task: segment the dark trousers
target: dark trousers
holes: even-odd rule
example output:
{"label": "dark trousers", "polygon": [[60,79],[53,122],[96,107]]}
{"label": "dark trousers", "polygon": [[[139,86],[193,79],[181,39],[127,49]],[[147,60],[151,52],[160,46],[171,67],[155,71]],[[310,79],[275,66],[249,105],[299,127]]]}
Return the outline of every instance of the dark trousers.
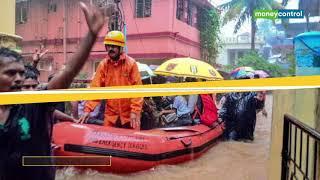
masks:
{"label": "dark trousers", "polygon": [[132,129],[131,124],[130,126],[130,122],[126,123],[122,125],[121,122],[121,121],[119,118],[114,125],[114,127],[128,129]]}
{"label": "dark trousers", "polygon": [[190,114],[185,114],[181,116],[179,116],[177,121],[173,122],[172,127],[187,126],[193,125],[192,124],[192,119]]}

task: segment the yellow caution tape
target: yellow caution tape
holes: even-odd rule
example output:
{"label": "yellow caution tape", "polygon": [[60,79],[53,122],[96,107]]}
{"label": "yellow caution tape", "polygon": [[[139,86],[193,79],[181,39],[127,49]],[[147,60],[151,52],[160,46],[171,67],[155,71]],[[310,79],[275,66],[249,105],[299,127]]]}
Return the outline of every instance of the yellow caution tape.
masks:
{"label": "yellow caution tape", "polygon": [[247,91],[271,90],[292,89],[320,88],[320,76],[300,76],[298,77],[270,78],[264,79],[236,80],[212,81],[203,82],[183,83],[161,84],[148,85],[130,86],[123,86],[99,88],[70,89],[60,90],[32,91],[0,93],[0,105],[7,104],[20,104],[33,103],[56,102],[71,101],[86,100],[109,99],[143,97],[164,96],[183,95],[196,94],[219,93]]}

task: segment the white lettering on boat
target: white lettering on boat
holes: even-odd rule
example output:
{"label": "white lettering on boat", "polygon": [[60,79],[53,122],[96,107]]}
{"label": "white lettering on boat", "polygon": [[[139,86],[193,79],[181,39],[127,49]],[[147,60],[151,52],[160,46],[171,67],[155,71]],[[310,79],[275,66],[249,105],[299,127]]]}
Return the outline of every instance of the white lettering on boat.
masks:
{"label": "white lettering on boat", "polygon": [[144,137],[140,136],[139,136],[121,135],[109,133],[107,132],[94,131],[87,133],[85,137],[85,143],[92,143],[92,142],[101,140],[108,141],[112,141],[129,142],[146,142],[146,140]]}
{"label": "white lettering on boat", "polygon": [[93,143],[103,145],[109,148],[112,147],[112,148],[123,149],[131,149],[146,150],[147,148],[147,144],[142,143],[130,142],[124,142],[103,140],[100,140],[92,142]]}

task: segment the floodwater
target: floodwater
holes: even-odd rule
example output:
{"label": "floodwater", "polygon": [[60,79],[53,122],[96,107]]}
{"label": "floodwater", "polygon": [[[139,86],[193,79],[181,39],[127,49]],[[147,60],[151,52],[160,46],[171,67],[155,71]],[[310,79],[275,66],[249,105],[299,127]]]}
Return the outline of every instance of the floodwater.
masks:
{"label": "floodwater", "polygon": [[119,175],[107,173],[101,173],[93,170],[89,170],[82,172],[74,168],[67,168],[58,170],[56,178],[58,180],[101,180],[105,179],[112,180],[127,180],[125,179],[150,180],[177,179],[186,180],[193,179],[240,180],[266,180],[267,178],[269,152],[271,136],[272,102],[272,96],[268,95],[266,102],[266,109],[268,113],[268,117],[266,119],[260,112],[258,115],[254,142],[250,143],[240,142],[220,142],[214,146],[202,156],[195,160],[183,164],[173,165],[162,165],[150,170],[128,175]]}

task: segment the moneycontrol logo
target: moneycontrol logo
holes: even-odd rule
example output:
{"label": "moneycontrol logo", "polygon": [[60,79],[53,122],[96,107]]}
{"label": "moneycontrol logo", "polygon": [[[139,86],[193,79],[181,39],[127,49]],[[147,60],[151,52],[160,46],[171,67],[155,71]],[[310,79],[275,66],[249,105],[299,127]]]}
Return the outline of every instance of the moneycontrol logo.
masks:
{"label": "moneycontrol logo", "polygon": [[266,19],[272,19],[272,20],[276,19],[293,18],[304,18],[304,11],[302,10],[294,10],[286,9],[283,9],[279,10],[255,10],[254,13],[254,18],[259,19],[257,18]]}

